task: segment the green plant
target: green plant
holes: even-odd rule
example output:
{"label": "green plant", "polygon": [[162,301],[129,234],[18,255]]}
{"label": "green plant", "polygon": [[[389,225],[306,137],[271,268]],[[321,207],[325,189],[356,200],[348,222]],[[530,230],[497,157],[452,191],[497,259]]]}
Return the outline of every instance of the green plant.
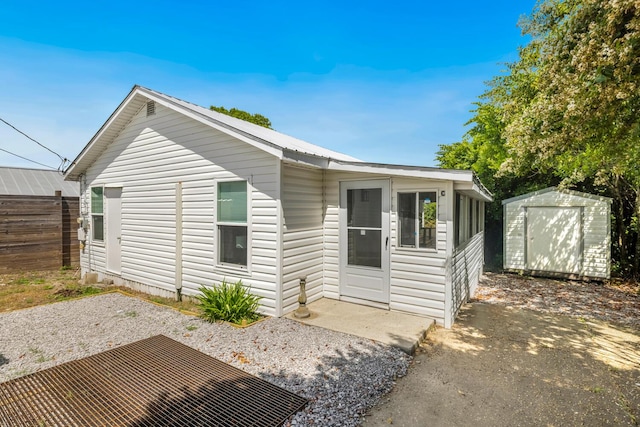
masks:
{"label": "green plant", "polygon": [[260,317],[257,312],[259,301],[262,297],[251,294],[249,290],[243,286],[241,281],[231,284],[224,280],[221,284],[212,288],[201,286],[199,290],[202,293],[196,297],[200,303],[201,317],[210,322],[214,322],[218,320],[222,320],[237,324],[258,320]]}
{"label": "green plant", "polygon": [[198,327],[194,325],[187,325],[186,328],[188,331],[194,331],[198,329]]}

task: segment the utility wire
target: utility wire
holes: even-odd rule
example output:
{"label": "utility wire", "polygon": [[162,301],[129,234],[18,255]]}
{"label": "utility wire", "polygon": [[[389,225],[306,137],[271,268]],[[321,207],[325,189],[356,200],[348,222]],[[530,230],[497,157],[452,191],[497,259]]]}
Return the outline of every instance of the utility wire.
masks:
{"label": "utility wire", "polygon": [[38,162],[19,155],[9,151],[2,148],[0,148],[0,151],[2,151],[22,159],[45,167],[49,169],[56,170],[58,170],[57,169],[48,165],[43,164]]}
{"label": "utility wire", "polygon": [[[0,121],[1,121],[16,131],[45,149],[57,156],[61,160],[61,164],[57,170],[62,171],[63,167],[68,160],[57,153],[36,140],[17,128],[13,125],[0,117]],[[32,161],[28,159],[24,160]],[[13,152],[9,154],[14,154]],[[33,163],[38,163],[37,161]],[[17,155],[15,156],[22,157]],[[2,150],[5,151],[7,150]]]}

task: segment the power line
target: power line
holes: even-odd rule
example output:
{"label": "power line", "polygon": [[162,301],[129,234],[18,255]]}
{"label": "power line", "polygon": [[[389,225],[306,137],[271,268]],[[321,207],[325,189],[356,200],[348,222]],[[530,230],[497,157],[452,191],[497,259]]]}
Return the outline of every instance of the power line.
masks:
{"label": "power line", "polygon": [[[52,150],[33,138],[28,135],[24,132],[20,130],[10,123],[0,117],[0,121],[1,121],[16,131],[37,144],[43,148],[55,155],[61,160],[61,164],[57,170],[61,171],[65,164],[68,160],[60,155],[56,152]],[[17,155],[15,156],[23,158]],[[28,159],[24,160],[32,161]],[[12,154],[16,155],[13,153],[9,153]],[[7,150],[2,150],[5,151]],[[33,162],[36,163],[38,162]]]}
{"label": "power line", "polygon": [[54,170],[60,170],[53,167],[38,162],[19,155],[9,151],[2,148],[0,148],[0,151],[2,151],[22,159],[45,167]]}

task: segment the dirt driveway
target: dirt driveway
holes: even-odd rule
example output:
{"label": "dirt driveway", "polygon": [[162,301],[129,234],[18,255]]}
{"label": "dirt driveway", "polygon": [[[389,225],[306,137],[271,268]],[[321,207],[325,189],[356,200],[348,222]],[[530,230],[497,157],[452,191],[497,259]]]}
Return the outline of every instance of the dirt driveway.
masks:
{"label": "dirt driveway", "polygon": [[369,413],[364,426],[467,426],[566,426],[637,425],[640,421],[640,332],[634,328],[613,325],[599,320],[588,320],[489,303],[475,302],[464,307],[453,329],[438,329],[431,334],[415,358],[408,375],[399,381],[394,391]]}

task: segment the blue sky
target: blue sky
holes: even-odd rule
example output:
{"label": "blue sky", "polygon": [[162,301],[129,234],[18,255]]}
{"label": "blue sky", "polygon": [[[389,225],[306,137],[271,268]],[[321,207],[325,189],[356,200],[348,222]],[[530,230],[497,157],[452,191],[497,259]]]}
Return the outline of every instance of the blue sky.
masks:
{"label": "blue sky", "polygon": [[[427,1],[330,1],[316,2],[284,1],[189,1],[32,2],[5,0],[0,18],[0,117],[70,160],[76,156],[136,83],[203,106],[223,105],[269,116],[275,129],[298,138],[372,162],[433,166],[438,145],[460,141],[473,104],[484,90],[484,83],[505,69],[503,63],[517,59],[517,47],[526,43],[517,26],[518,19],[532,10],[536,0],[431,2]],[[57,168],[58,158],[0,122],[0,148]],[[41,167],[0,151],[0,166]]]}

